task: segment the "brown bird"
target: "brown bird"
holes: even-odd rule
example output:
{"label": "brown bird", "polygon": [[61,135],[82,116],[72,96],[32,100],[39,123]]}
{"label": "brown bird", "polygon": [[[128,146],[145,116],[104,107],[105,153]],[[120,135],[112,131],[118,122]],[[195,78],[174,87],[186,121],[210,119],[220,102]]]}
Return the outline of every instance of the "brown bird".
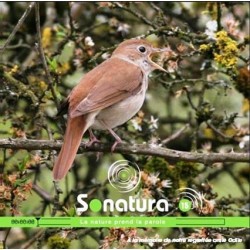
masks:
{"label": "brown bird", "polygon": [[89,129],[90,133],[90,144],[97,140],[90,129],[107,130],[115,137],[116,141],[112,147],[112,151],[117,144],[122,142],[118,135],[112,129],[126,122],[134,116],[140,109],[143,104],[145,98],[145,94],[148,87],[148,77],[149,73],[156,69],[166,71],[149,58],[154,53],[164,52],[169,49],[163,49],[153,48],[149,42],[141,39],[131,39],[121,43],[114,51],[111,57],[89,72],[83,77],[78,85],[72,90],[67,99],[68,113],[67,129],[64,138],[64,142],[53,169],[53,174],[54,180],[60,180],[65,176],[71,167],[82,139],[83,134]]}

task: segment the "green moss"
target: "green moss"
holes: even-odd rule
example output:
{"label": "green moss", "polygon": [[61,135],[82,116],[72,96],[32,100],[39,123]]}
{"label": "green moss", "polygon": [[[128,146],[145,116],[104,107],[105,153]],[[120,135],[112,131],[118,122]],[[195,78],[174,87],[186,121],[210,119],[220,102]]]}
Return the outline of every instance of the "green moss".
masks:
{"label": "green moss", "polygon": [[167,179],[169,177],[168,174],[167,167],[168,169],[168,163],[165,159],[157,157],[152,157],[144,166],[144,170],[150,173],[154,173],[159,172],[160,174],[159,178],[160,177],[162,179]]}
{"label": "green moss", "polygon": [[48,242],[48,248],[55,249],[69,249],[70,245],[70,241],[66,238],[62,238],[62,237],[58,235],[54,235],[54,236],[49,237]]}
{"label": "green moss", "polygon": [[180,188],[187,187],[193,184],[193,179],[199,174],[198,165],[198,164],[190,162],[185,162],[181,161],[173,165],[169,165],[167,171],[169,180],[170,178],[173,184],[173,188],[176,189]]}
{"label": "green moss", "polygon": [[159,177],[161,180],[168,179],[172,181],[173,188],[176,189],[187,186],[193,184],[193,178],[194,178],[199,174],[198,165],[197,163],[188,162],[184,162],[182,161],[175,164],[170,164],[164,159],[156,157],[152,157],[144,166],[144,171],[146,171],[150,173],[154,173],[159,172]]}

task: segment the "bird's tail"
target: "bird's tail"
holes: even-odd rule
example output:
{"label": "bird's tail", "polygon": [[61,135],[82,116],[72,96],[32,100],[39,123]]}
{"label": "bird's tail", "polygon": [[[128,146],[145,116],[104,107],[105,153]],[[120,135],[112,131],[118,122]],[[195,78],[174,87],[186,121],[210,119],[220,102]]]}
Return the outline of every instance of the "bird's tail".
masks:
{"label": "bird's tail", "polygon": [[87,129],[87,125],[86,118],[85,116],[80,116],[73,118],[69,118],[68,121],[66,131],[64,138],[64,142],[58,157],[53,168],[53,176],[54,180],[60,180],[65,177],[65,176],[71,167],[75,158],[78,149],[83,135]]}

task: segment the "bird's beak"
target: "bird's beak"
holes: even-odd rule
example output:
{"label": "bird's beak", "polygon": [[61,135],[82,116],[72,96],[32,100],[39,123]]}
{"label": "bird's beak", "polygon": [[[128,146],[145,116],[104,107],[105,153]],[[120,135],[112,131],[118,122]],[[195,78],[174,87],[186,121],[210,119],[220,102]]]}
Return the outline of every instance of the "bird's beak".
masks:
{"label": "bird's beak", "polygon": [[152,66],[156,69],[158,69],[164,72],[168,72],[166,70],[159,65],[152,61],[150,57],[152,55],[156,53],[162,53],[167,51],[171,51],[170,50],[169,48],[158,49],[160,48],[152,48],[152,51],[150,55],[149,56],[149,60]]}

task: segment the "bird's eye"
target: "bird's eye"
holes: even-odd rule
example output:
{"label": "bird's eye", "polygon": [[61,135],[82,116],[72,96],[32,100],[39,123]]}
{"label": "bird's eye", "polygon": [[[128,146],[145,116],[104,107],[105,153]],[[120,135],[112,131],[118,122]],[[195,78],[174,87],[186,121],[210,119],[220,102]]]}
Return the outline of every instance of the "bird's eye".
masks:
{"label": "bird's eye", "polygon": [[139,46],[138,49],[141,53],[145,53],[146,52],[146,48],[143,46]]}

